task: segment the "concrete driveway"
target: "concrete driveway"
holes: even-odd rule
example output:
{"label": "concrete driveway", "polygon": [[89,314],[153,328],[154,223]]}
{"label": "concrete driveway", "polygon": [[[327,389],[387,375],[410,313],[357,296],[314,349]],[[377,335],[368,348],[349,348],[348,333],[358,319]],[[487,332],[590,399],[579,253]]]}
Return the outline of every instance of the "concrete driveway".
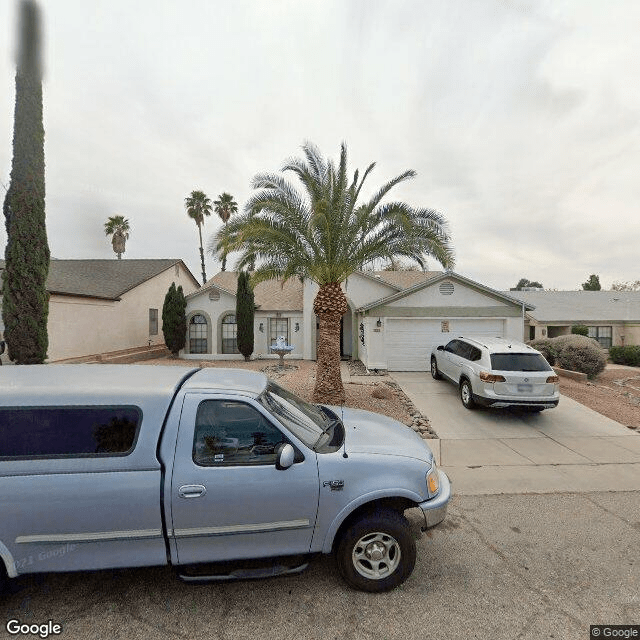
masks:
{"label": "concrete driveway", "polygon": [[435,381],[428,372],[400,372],[390,374],[423,415],[427,416],[440,439],[431,441],[438,461],[453,481],[455,494],[526,493],[616,491],[640,490],[640,435],[576,402],[563,396],[558,407],[538,414],[523,413],[516,410],[496,410],[480,409],[469,411],[462,406],[456,386],[446,381]]}

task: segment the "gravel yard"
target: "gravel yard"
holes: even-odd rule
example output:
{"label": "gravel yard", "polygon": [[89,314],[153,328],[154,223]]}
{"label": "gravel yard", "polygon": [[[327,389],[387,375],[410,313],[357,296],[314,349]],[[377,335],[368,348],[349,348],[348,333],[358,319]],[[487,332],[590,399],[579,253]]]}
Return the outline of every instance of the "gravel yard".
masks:
{"label": "gravel yard", "polygon": [[560,376],[560,388],[561,394],[565,395],[609,418],[636,430],[640,430],[640,369],[628,367],[609,367],[592,381],[581,382]]}

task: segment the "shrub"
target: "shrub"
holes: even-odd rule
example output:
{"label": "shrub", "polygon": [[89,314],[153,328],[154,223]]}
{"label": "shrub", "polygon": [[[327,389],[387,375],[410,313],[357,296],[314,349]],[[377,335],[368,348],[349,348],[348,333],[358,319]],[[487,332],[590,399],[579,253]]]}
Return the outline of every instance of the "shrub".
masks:
{"label": "shrub", "polygon": [[571,327],[571,333],[574,334],[579,335],[588,336],[588,327],[584,325],[580,325],[576,324]]}
{"label": "shrub", "polygon": [[577,334],[572,334],[551,338],[546,338],[530,341],[528,344],[542,353],[550,365],[587,374],[588,378],[593,378],[605,369],[607,357],[604,351],[596,340]]}
{"label": "shrub", "polygon": [[541,352],[552,367],[555,363],[557,355],[556,351],[553,345],[552,339],[546,338],[540,338],[528,342],[529,345]]}
{"label": "shrub", "polygon": [[565,335],[552,339],[553,347],[557,353],[556,364],[562,368],[587,374],[589,378],[595,377],[605,369],[607,358],[606,353],[597,341],[591,338],[579,335]]}
{"label": "shrub", "polygon": [[186,333],[187,329],[185,313],[186,307],[186,302],[181,285],[176,288],[174,281],[168,291],[165,297],[162,313],[162,329],[166,345],[173,355],[177,356],[180,350],[184,348],[186,343]]}
{"label": "shrub", "polygon": [[631,366],[640,366],[640,346],[634,346],[630,345],[628,346],[612,346],[609,350],[609,357],[613,363]]}

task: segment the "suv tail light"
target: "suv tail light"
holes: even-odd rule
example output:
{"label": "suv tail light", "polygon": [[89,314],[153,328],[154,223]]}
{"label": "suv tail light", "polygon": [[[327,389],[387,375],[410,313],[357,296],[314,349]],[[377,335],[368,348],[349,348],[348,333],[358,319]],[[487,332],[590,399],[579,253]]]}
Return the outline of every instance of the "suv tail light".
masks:
{"label": "suv tail light", "polygon": [[492,374],[482,371],[484,372],[480,372],[479,376],[482,381],[491,383],[500,382],[505,382],[506,380],[504,376]]}
{"label": "suv tail light", "polygon": [[559,376],[557,375],[552,375],[554,376],[550,376],[546,379],[546,383],[559,383]]}

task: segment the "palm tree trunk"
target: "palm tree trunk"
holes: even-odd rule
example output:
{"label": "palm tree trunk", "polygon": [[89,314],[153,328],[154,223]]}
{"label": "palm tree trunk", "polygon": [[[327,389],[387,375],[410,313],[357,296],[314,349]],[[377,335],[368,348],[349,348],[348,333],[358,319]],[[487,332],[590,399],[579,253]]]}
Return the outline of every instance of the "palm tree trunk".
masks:
{"label": "palm tree trunk", "polygon": [[314,301],[314,310],[319,320],[319,334],[317,352],[316,379],[313,395],[313,402],[325,404],[341,405],[345,403],[345,391],[341,380],[340,361],[340,324],[341,318],[348,308],[347,300],[338,283],[333,283],[322,285]]}
{"label": "palm tree trunk", "polygon": [[201,262],[203,282],[203,285],[206,284],[206,278],[205,265],[203,247],[202,239],[201,226],[199,223],[198,226],[200,245],[199,249],[200,247]]}

